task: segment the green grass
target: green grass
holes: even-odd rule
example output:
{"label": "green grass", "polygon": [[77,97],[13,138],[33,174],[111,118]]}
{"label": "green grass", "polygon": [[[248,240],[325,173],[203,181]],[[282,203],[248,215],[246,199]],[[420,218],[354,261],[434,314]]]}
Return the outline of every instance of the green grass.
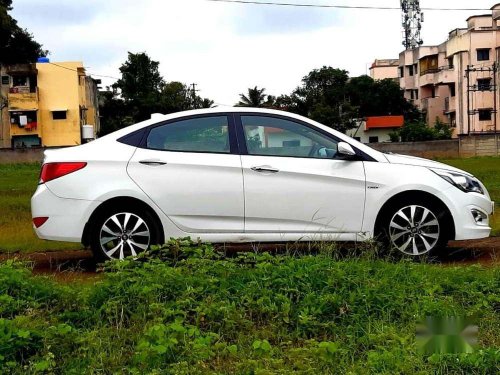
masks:
{"label": "green grass", "polygon": [[73,243],[49,242],[38,239],[32,227],[30,205],[30,198],[36,189],[38,182],[40,168],[40,164],[10,164],[4,165],[0,164],[0,252],[32,252],[50,250],[73,249],[78,249],[82,247],[78,244]]}
{"label": "green grass", "polygon": [[477,157],[479,158],[457,159],[438,160],[444,163],[451,165],[471,173],[481,180],[487,188],[491,196],[492,200],[496,202],[496,211],[491,224],[493,230],[492,235],[496,236],[500,236],[500,157]]}
{"label": "green grass", "polygon": [[[335,253],[325,251],[315,255],[299,254],[276,255],[249,253],[228,257],[214,251],[210,245],[196,245],[184,240],[171,243],[136,261],[128,260],[108,264],[104,275],[92,285],[77,283],[61,285],[48,278],[32,276],[29,269],[14,263],[0,264],[0,373],[26,374],[41,373],[95,374],[99,373],[154,374],[495,374],[500,372],[500,268],[462,267],[444,267],[408,262],[395,262],[370,258],[371,251],[355,258],[336,259]],[[416,322],[426,316],[466,316],[475,314],[479,330],[479,349],[471,354],[419,354],[415,340]]]}

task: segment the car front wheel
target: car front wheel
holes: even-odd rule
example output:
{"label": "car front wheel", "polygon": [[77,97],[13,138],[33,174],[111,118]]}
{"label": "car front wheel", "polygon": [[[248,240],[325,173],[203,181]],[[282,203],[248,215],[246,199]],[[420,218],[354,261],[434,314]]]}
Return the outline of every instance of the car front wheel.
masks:
{"label": "car front wheel", "polygon": [[382,233],[381,233],[383,241],[390,248],[408,256],[419,257],[433,254],[439,249],[444,247],[447,242],[445,220],[445,213],[437,208],[423,202],[409,203],[397,205],[388,211],[383,222]]}

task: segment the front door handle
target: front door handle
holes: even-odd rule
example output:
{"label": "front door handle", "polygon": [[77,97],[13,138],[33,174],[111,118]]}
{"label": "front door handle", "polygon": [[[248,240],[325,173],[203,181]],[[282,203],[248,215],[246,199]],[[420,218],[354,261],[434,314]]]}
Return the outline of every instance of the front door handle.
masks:
{"label": "front door handle", "polygon": [[254,166],[256,167],[252,167],[251,170],[262,173],[278,173],[279,171],[280,170],[269,166]]}
{"label": "front door handle", "polygon": [[167,163],[158,159],[150,159],[148,160],[142,160],[138,162],[141,164],[151,166],[159,166],[167,164]]}

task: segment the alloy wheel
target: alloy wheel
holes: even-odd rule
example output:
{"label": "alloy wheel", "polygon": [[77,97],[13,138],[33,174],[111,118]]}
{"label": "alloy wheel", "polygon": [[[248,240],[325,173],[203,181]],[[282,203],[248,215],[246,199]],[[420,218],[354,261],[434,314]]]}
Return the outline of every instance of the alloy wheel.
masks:
{"label": "alloy wheel", "polygon": [[108,258],[113,259],[123,259],[129,256],[135,257],[139,253],[146,250],[149,246],[151,237],[151,232],[146,222],[141,218],[135,214],[126,212],[114,214],[105,221],[101,228],[99,238],[101,249]]}
{"label": "alloy wheel", "polygon": [[434,249],[438,242],[440,237],[440,227],[439,222],[435,214],[427,208],[417,205],[411,205],[402,208],[393,216],[389,224],[389,235],[392,247],[408,255],[417,256],[425,254]]}

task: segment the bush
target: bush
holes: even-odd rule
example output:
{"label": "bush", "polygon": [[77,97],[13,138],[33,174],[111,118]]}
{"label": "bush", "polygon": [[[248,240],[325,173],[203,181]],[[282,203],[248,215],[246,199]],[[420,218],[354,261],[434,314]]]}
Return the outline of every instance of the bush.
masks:
{"label": "bush", "polygon": [[400,138],[402,142],[413,142],[437,140],[442,140],[451,139],[453,131],[450,126],[444,123],[437,117],[434,127],[428,127],[426,123],[422,121],[406,122],[399,130],[389,133],[389,135],[391,142],[398,142]]}
{"label": "bush", "polygon": [[[248,253],[226,256],[209,245],[202,245],[184,239],[172,241],[140,256],[138,261],[129,260],[109,262],[104,267],[103,277],[93,285],[72,284],[62,287],[47,278],[33,276],[17,263],[0,264],[0,281],[12,276],[9,286],[0,289],[0,301],[10,301],[5,317],[0,322],[0,373],[34,373],[38,372],[67,373],[166,373],[195,374],[218,373],[381,373],[462,373],[459,363],[471,374],[498,373],[500,271],[493,268],[469,267],[458,268],[379,260],[368,261],[353,256],[338,260],[329,252],[272,255],[267,253]],[[436,356],[425,358],[416,353],[415,322],[424,315],[457,314],[471,315],[480,312],[481,349],[470,356]]]}

